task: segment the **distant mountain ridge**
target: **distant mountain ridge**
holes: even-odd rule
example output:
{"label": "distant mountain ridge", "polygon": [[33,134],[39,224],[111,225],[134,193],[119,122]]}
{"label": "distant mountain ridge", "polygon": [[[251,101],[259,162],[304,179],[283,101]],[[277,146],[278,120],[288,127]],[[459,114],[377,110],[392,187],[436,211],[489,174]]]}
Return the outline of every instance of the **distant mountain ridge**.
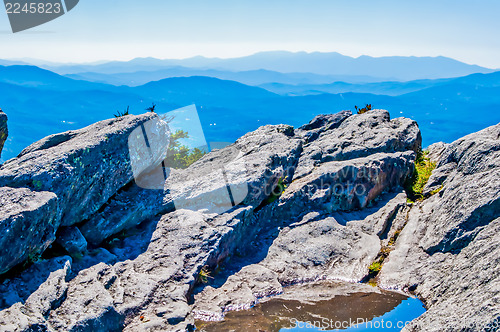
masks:
{"label": "distant mountain ridge", "polygon": [[178,66],[202,69],[213,69],[225,71],[242,71],[265,70],[283,73],[306,73],[322,75],[332,75],[367,76],[389,78],[404,81],[422,79],[430,79],[458,77],[476,73],[489,73],[495,70],[475,65],[466,64],[456,60],[442,56],[434,57],[414,57],[396,56],[378,57],[362,56],[355,58],[343,55],[335,52],[325,53],[315,52],[311,53],[301,52],[274,51],[270,52],[262,52],[248,56],[228,59],[197,57],[185,59],[173,59],[137,58],[127,62],[114,61],[95,65],[77,65],[41,66],[60,74],[73,74],[89,72],[105,74],[130,73],[140,71],[155,71]]}
{"label": "distant mountain ridge", "polygon": [[181,77],[205,76],[228,80],[236,81],[248,85],[256,86],[269,83],[275,83],[299,85],[308,84],[327,84],[333,82],[340,81],[352,83],[366,83],[386,81],[391,80],[390,78],[374,77],[363,75],[323,75],[308,73],[282,73],[263,69],[246,71],[233,71],[210,69],[204,69],[176,66],[154,71],[141,71],[129,73],[126,72],[113,74],[107,74],[95,72],[86,72],[74,74],[66,74],[65,76],[74,79],[116,85],[139,86],[152,81],[156,81],[168,78]]}
{"label": "distant mountain ridge", "polygon": [[283,95],[296,96],[314,95],[328,93],[333,94],[354,92],[355,93],[367,93],[380,95],[397,96],[435,87],[446,85],[454,85],[452,86],[465,85],[484,88],[487,87],[495,88],[500,86],[500,71],[487,74],[473,74],[457,78],[417,80],[404,82],[394,81],[390,81],[367,83],[351,83],[339,81],[327,84],[302,84],[298,85],[277,83],[272,83],[260,84],[258,86],[275,93]]}
{"label": "distant mountain ridge", "polygon": [[[289,123],[298,127],[317,114],[334,113],[341,110],[353,110],[355,105],[362,106],[366,103],[371,103],[377,108],[388,109],[393,117],[405,116],[417,120],[424,135],[424,146],[439,141],[450,142],[462,136],[500,122],[500,72],[488,74],[475,74],[454,79],[433,80],[406,82],[384,82],[377,84],[364,84],[351,85],[340,82],[328,87],[334,89],[329,92],[318,91],[314,94],[278,94],[256,86],[250,86],[233,81],[201,76],[169,78],[134,87],[109,85],[72,79],[32,66],[0,67],[0,106],[9,116],[11,131],[3,152],[4,159],[11,158],[32,142],[54,133],[81,128],[94,122],[112,117],[118,111],[122,111],[129,106],[132,114],[141,113],[154,102],[159,112],[166,112],[192,104],[197,106],[207,140],[215,142],[231,142],[243,134],[266,124]],[[335,89],[343,86],[352,91],[340,91]]]}

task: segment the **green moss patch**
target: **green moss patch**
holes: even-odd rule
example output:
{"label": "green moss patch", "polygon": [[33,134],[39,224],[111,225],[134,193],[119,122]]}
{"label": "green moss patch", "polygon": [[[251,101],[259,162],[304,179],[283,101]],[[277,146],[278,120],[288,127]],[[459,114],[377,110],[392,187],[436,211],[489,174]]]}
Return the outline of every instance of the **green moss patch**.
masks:
{"label": "green moss patch", "polygon": [[431,175],[433,170],[436,168],[436,164],[430,160],[428,156],[428,152],[418,153],[417,159],[415,163],[415,169],[412,178],[406,186],[406,190],[408,198],[411,202],[419,201],[424,199],[423,190],[429,179]]}

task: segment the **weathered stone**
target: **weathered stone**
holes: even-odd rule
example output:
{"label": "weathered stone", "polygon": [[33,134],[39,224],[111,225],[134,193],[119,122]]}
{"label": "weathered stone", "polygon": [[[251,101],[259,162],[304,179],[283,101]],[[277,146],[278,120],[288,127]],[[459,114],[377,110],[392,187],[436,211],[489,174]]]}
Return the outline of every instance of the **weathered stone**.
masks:
{"label": "weathered stone", "polygon": [[24,306],[20,303],[15,303],[14,305],[0,312],[0,332],[19,332],[42,331],[48,331],[45,319],[41,313],[32,311]]}
{"label": "weathered stone", "polygon": [[[19,156],[3,164],[0,170],[0,185],[7,186],[1,189],[0,199],[3,219],[1,223],[6,230],[0,234],[0,242],[5,249],[0,253],[0,274],[5,272],[17,264],[34,257],[45,250],[55,239],[55,233],[60,226],[72,225],[90,217],[123,186],[132,180],[132,163],[138,169],[145,169],[160,162],[165,156],[165,151],[169,141],[168,125],[155,115],[142,115],[102,121],[83,129],[50,136],[26,148]],[[150,159],[136,161],[130,156],[128,143],[130,135],[142,125],[148,126],[151,155]],[[77,252],[83,250],[82,238],[78,247],[68,250]]]}
{"label": "weathered stone", "polygon": [[16,188],[0,187],[0,248],[2,248],[0,255],[0,274],[4,273],[16,265],[28,260],[35,260],[55,239],[55,235],[58,225],[58,217],[56,213],[57,207],[57,197],[53,193],[45,192],[34,192],[25,188]]}
{"label": "weathered stone", "polygon": [[[113,234],[136,225],[149,218],[178,209],[202,210],[208,213],[223,213],[238,204],[257,206],[271,193],[281,177],[286,179],[288,172],[292,175],[301,151],[302,139],[293,135],[293,127],[280,125],[278,126],[265,126],[244,136],[228,147],[212,152],[185,170],[171,170],[162,190],[150,190],[134,185],[118,193],[104,208],[81,227],[82,232],[89,241],[96,245]],[[227,193],[229,188],[231,196]]]}
{"label": "weathered stone", "polygon": [[6,114],[0,109],[0,159],[3,148],[8,136],[8,132],[7,121],[8,119]]}
{"label": "weathered stone", "polygon": [[[2,298],[0,298],[0,308],[5,308],[9,307],[15,303],[20,302],[24,304],[31,296],[32,300],[37,296],[33,296],[37,291],[42,289],[41,285],[47,281],[46,285],[56,283],[48,281],[54,279],[60,279],[64,275],[64,279],[68,274],[70,269],[71,259],[67,256],[63,256],[54,259],[37,261],[20,275],[12,279],[7,279],[0,284],[0,293],[2,294]],[[53,295],[46,294],[38,298],[48,298]],[[53,294],[60,293],[58,290],[50,288]],[[40,291],[38,294],[42,294]]]}
{"label": "weathered stone", "polygon": [[412,175],[415,156],[415,152],[409,151],[404,153],[384,154],[375,154],[365,158],[361,158],[344,161],[334,161],[324,163],[317,167],[307,176],[297,179],[288,187],[280,198],[278,210],[281,206],[284,214],[298,216],[304,211],[322,211],[329,213],[336,211],[346,211],[364,208],[382,193],[404,184]]}
{"label": "weathered stone", "polygon": [[[121,188],[133,179],[132,164],[137,164],[138,169],[145,169],[152,165],[158,164],[164,159],[169,140],[169,131],[166,123],[150,113],[145,115],[135,116],[128,116],[99,122],[83,129],[50,136],[28,147],[16,158],[10,160],[4,164],[0,170],[0,186],[25,187],[38,191],[47,191],[55,193],[58,198],[58,212],[63,226],[70,226],[88,218],[92,215],[110,198]],[[153,155],[151,163],[142,166],[140,161],[131,160],[128,143],[130,135],[143,125],[151,124],[154,129],[149,131],[149,142],[155,142],[148,151]]]}
{"label": "weathered stone", "polygon": [[39,261],[34,264],[20,276],[13,279],[4,281],[0,286],[0,292],[3,296],[0,300],[0,309],[9,308],[0,312],[0,331],[52,331],[46,322],[45,317],[65,299],[68,285],[67,281],[71,267],[71,257],[63,256],[49,260]]}
{"label": "weathered stone", "polygon": [[[356,282],[367,279],[370,264],[395,241],[395,248],[385,260],[377,282],[384,287],[415,291],[430,309],[413,324],[417,331],[494,330],[500,316],[500,240],[499,178],[500,124],[447,145],[430,147],[430,155],[438,163],[424,191],[433,196],[414,204],[408,204],[400,186],[412,173],[415,154],[420,148],[420,134],[414,121],[406,119],[389,119],[387,112],[378,110],[351,116],[346,112],[331,116],[321,116],[297,130],[287,126],[267,126],[246,135],[229,147],[210,153],[186,170],[171,170],[162,189],[147,190],[137,185],[114,187],[114,193],[100,209],[89,214],[89,220],[77,225],[94,246],[118,231],[127,230],[121,237],[104,242],[105,248],[93,250],[67,268],[50,269],[52,274],[38,270],[31,284],[43,284],[39,291],[20,292],[18,286],[13,293],[2,289],[4,310],[0,312],[0,322],[10,330],[101,331],[183,331],[192,326],[195,318],[221,319],[228,310],[244,309],[268,296],[280,294],[292,284],[328,279]],[[346,186],[345,195],[337,199],[328,188],[336,184]],[[42,151],[35,147],[24,152],[42,160]],[[363,186],[364,194],[356,194],[348,180]],[[280,183],[288,185],[284,192],[271,193]],[[239,185],[248,183],[246,194],[238,195]],[[227,189],[236,193],[228,205]],[[17,279],[12,279],[4,285],[19,285]],[[194,293],[194,306],[188,301]],[[93,238],[92,229],[99,235]]]}
{"label": "weathered stone", "polygon": [[307,144],[317,139],[322,133],[338,128],[342,122],[352,115],[352,111],[343,111],[338,113],[333,114],[319,115],[317,116],[307,124],[300,127],[299,130],[303,135]]}
{"label": "weathered stone", "polygon": [[190,311],[187,298],[188,292],[197,280],[198,273],[204,265],[214,266],[232,251],[229,247],[237,245],[244,235],[243,228],[250,208],[241,207],[231,212],[213,218],[198,212],[183,210],[175,211],[149,223],[140,232],[123,240],[111,249],[119,262],[109,264],[101,263],[82,270],[69,284],[66,300],[48,318],[49,323],[57,330],[71,330],[81,328],[103,331],[122,329],[125,325],[127,330],[171,330],[184,329],[189,322],[185,320]]}
{"label": "weathered stone", "polygon": [[[295,176],[297,178],[307,175],[317,166],[325,162],[346,160],[365,157],[377,153],[386,153],[403,152],[411,150],[417,153],[420,149],[422,141],[420,131],[416,122],[406,118],[398,118],[391,120],[388,112],[384,110],[375,110],[362,114],[356,114],[345,118],[346,113],[341,113],[336,119],[340,124],[335,123],[335,129],[322,132],[317,139],[305,145]],[[304,135],[308,136],[307,131]]]}
{"label": "weathered stone", "polygon": [[438,142],[431,145],[425,149],[428,153],[427,157],[431,160],[430,161],[435,163],[439,162],[439,160],[442,154],[446,149],[448,145],[448,144],[442,142]]}
{"label": "weathered stone", "polygon": [[419,296],[424,299],[429,309],[422,317],[416,320],[412,329],[426,331],[464,331],[495,330],[498,326],[500,314],[500,259],[500,243],[498,236],[500,229],[500,124],[458,140],[447,146],[445,151],[440,154],[437,168],[433,173],[428,185],[434,188],[438,185],[443,187],[438,193],[415,206],[408,215],[408,222],[396,244],[396,248],[383,266],[379,281],[386,287],[405,289],[409,288],[414,289]]}
{"label": "weathered stone", "polygon": [[[393,224],[393,217],[400,207],[406,205],[406,197],[404,193],[392,193],[383,196],[373,207],[354,212],[340,212],[325,216],[317,212],[311,212],[305,215],[297,222],[285,227],[279,231],[277,237],[273,239],[272,232],[258,234],[260,239],[247,245],[250,257],[260,257],[259,253],[263,251],[263,257],[259,263],[245,266],[230,275],[222,285],[216,283],[214,287],[207,287],[200,293],[195,296],[195,314],[198,319],[211,320],[221,320],[227,311],[248,309],[262,298],[282,293],[288,285],[326,279],[353,282],[360,282],[368,273],[368,268],[375,259],[381,248],[381,239],[385,239],[384,234],[399,225]],[[272,243],[269,247],[265,245],[267,237]]]}
{"label": "weathered stone", "polygon": [[[39,269],[43,268],[47,271],[50,271],[50,276],[26,299],[25,306],[36,312],[39,312],[46,317],[50,312],[52,310],[60,305],[65,299],[68,286],[68,281],[71,268],[71,259],[67,256],[63,256],[44,262],[39,263],[37,267]],[[32,279],[28,281],[33,284],[36,279]]]}

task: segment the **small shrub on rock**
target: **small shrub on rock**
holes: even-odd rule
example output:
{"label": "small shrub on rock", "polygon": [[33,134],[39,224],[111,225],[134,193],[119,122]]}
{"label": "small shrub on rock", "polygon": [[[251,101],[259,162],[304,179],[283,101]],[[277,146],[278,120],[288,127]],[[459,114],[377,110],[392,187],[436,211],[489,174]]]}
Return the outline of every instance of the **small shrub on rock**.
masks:
{"label": "small shrub on rock", "polygon": [[356,105],[355,108],[357,110],[357,114],[363,114],[371,110],[372,110],[372,104],[365,104],[367,105],[363,108],[358,108]]}
{"label": "small shrub on rock", "polygon": [[408,197],[411,201],[417,201],[422,200],[426,197],[423,196],[423,190],[429,179],[431,175],[433,170],[436,168],[436,164],[431,161],[428,156],[428,152],[426,151],[418,154],[417,159],[415,163],[415,169],[412,177],[406,188],[407,193]]}
{"label": "small shrub on rock", "polygon": [[114,114],[115,118],[118,118],[126,116],[130,114],[129,111],[129,107],[128,105],[126,110],[122,112],[118,111],[116,112],[118,113]]}

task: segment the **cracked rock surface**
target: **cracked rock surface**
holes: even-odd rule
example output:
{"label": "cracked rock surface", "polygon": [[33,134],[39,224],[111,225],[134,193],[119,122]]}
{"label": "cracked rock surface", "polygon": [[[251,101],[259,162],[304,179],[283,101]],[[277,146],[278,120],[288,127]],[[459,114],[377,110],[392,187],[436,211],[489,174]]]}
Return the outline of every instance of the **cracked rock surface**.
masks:
{"label": "cracked rock surface", "polygon": [[414,323],[412,329],[430,331],[493,331],[500,328],[500,238],[497,234],[500,230],[500,124],[460,139],[446,146],[439,155],[437,166],[428,182],[426,190],[430,188],[442,188],[438,193],[415,206],[408,215],[408,222],[396,244],[396,248],[389,256],[381,271],[380,282],[384,287],[399,288],[412,287],[425,302],[430,309]]}
{"label": "cracked rock surface", "polygon": [[[159,187],[148,189],[134,179],[127,143],[132,131],[156,117],[150,114],[104,121],[84,129],[52,136],[36,143],[0,168],[0,242],[5,249],[12,242],[12,250],[0,253],[1,278],[0,331],[182,331],[194,329],[195,319],[220,320],[231,311],[248,308],[270,296],[285,293],[295,283],[337,282],[335,294],[355,292],[349,283],[366,280],[369,267],[385,247],[392,247],[377,279],[382,287],[415,291],[430,309],[414,323],[413,330],[463,330],[454,319],[469,319],[482,326],[492,326],[499,317],[498,239],[499,224],[499,125],[451,143],[434,147],[432,157],[438,163],[425,190],[438,193],[422,202],[408,204],[402,186],[413,174],[415,158],[422,140],[416,122],[405,118],[391,119],[387,111],[375,110],[362,114],[341,113],[319,116],[299,129],[284,125],[266,126],[244,136],[226,148],[209,153],[186,170],[169,170],[167,179]],[[153,157],[139,165],[141,180],[148,180],[153,168],[161,162],[168,143],[169,127],[156,121],[155,134],[164,138],[154,149]],[[41,259],[28,253],[39,253],[53,246]],[[23,234],[23,241],[9,233]],[[24,270],[19,266],[28,260]]]}

